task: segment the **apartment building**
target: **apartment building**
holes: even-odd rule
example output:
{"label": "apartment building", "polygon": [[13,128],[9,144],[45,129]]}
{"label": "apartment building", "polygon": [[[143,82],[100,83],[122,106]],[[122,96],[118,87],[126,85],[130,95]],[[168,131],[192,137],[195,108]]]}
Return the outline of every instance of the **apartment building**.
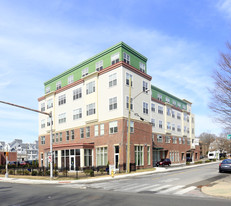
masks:
{"label": "apartment building", "polygon": [[[165,156],[171,156],[177,152],[185,154],[193,149],[194,129],[194,124],[192,124],[191,103],[185,100],[181,100],[159,89],[151,84],[152,77],[147,74],[147,58],[124,43],[120,42],[112,47],[83,62],[59,75],[44,83],[45,89],[45,95],[38,99],[40,110],[48,113],[52,112],[53,117],[52,120],[53,134],[52,138],[53,146],[53,156],[54,162],[59,168],[63,167],[67,167],[71,170],[80,167],[113,165],[118,170],[125,170],[126,166],[126,151],[128,128],[129,86],[129,79],[131,79],[131,118],[130,131],[131,135],[130,152],[130,162],[137,168],[145,168],[152,167],[155,161],[159,158]],[[50,118],[43,114],[39,114],[39,162],[40,166],[48,166],[48,153],[50,149]],[[179,149],[165,147],[165,142],[160,142],[160,134],[163,139],[167,137],[171,138],[176,137],[178,141],[176,145],[180,145],[179,138],[187,137],[188,145]],[[168,108],[170,108],[171,115],[175,112],[175,119],[168,117]],[[173,123],[177,131],[178,124],[182,130],[179,132],[172,130]],[[156,111],[162,107],[162,114]],[[179,112],[182,119],[176,119]],[[162,126],[156,124],[162,121]],[[186,121],[183,121],[185,117],[186,114]],[[186,126],[186,132],[183,131]],[[169,127],[170,122],[171,130]]]}

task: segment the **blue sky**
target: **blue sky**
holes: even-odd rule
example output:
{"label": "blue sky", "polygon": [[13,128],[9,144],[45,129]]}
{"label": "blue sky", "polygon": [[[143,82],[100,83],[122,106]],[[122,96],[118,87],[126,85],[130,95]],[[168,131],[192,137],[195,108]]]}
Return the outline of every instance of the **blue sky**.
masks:
{"label": "blue sky", "polygon": [[[42,83],[81,62],[121,41],[135,49],[148,58],[148,74],[152,76],[152,84],[180,98],[185,98],[193,103],[193,112],[196,116],[196,136],[205,131],[217,134],[221,133],[221,127],[212,120],[212,115],[208,107],[210,96],[207,89],[213,86],[211,76],[212,72],[217,66],[220,51],[224,51],[226,41],[230,40],[231,27],[230,23],[231,17],[231,1],[189,0],[127,0],[103,1],[87,0],[83,1],[77,0],[35,0],[31,1],[23,0],[14,0],[8,1],[0,0],[0,100],[14,103],[37,109],[38,105],[37,98],[43,96],[44,88]],[[38,114],[5,105],[0,104],[0,141],[9,142],[16,138],[20,138],[27,142],[32,142],[38,138]]]}

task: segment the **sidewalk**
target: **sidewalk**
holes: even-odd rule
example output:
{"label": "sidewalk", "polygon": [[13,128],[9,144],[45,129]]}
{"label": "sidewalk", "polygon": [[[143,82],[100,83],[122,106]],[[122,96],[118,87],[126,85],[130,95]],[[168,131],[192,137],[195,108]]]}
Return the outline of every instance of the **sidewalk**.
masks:
{"label": "sidewalk", "polygon": [[[79,184],[83,184],[95,182],[105,181],[115,179],[119,179],[150,174],[158,173],[162,173],[180,170],[188,169],[194,167],[201,167],[201,163],[196,165],[188,165],[190,166],[182,165],[174,165],[170,167],[156,167],[156,171],[139,172],[128,174],[116,174],[113,178],[110,176],[97,177],[93,177],[81,180],[45,180],[32,179],[12,178],[8,178],[0,177],[0,183],[3,182],[17,183],[28,184]],[[224,197],[230,199],[231,199],[231,175],[227,177],[219,180],[218,180],[207,186],[203,186],[201,189],[202,192],[208,195],[220,197]],[[206,163],[202,165],[217,164],[219,163],[217,162],[212,162],[210,163]]]}

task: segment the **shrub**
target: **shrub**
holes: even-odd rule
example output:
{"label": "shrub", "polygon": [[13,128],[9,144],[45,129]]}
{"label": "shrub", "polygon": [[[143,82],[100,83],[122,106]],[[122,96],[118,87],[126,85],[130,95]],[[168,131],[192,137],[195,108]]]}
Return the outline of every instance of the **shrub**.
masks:
{"label": "shrub", "polygon": [[37,176],[38,172],[35,170],[33,171],[32,172],[32,176]]}
{"label": "shrub", "polygon": [[53,172],[53,176],[57,177],[58,175],[58,170],[54,170]]}
{"label": "shrub", "polygon": [[6,170],[5,169],[1,169],[0,173],[3,174],[7,173],[6,172]]}
{"label": "shrub", "polygon": [[211,162],[211,160],[206,160],[205,163],[207,163]]}
{"label": "shrub", "polygon": [[186,162],[186,165],[190,165],[190,162]]}
{"label": "shrub", "polygon": [[102,168],[99,170],[102,175],[104,173],[104,169]]}
{"label": "shrub", "polygon": [[23,171],[21,170],[17,170],[17,174],[21,175],[22,173],[23,175]]}
{"label": "shrub", "polygon": [[85,169],[84,172],[86,175],[86,176],[89,175],[92,177],[94,176],[94,171],[91,169]]}
{"label": "shrub", "polygon": [[200,161],[196,161],[198,162],[194,162],[194,164],[202,164],[204,162]]}
{"label": "shrub", "polygon": [[9,174],[12,175],[14,174],[14,171],[13,170],[9,170]]}
{"label": "shrub", "polygon": [[63,176],[67,176],[68,174],[68,170],[64,169],[62,172]]}
{"label": "shrub", "polygon": [[27,170],[25,170],[24,173],[24,175],[29,175],[31,173]]}
{"label": "shrub", "polygon": [[217,159],[213,159],[214,163],[216,160]]}
{"label": "shrub", "polygon": [[38,174],[38,176],[43,176],[43,171],[39,171]]}

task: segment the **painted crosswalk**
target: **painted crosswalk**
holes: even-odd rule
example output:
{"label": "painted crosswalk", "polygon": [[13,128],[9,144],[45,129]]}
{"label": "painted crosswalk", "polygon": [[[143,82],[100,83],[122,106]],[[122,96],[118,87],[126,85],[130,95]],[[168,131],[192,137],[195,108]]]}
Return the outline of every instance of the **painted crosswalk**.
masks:
{"label": "painted crosswalk", "polygon": [[80,186],[79,184],[68,184],[60,186],[61,187],[77,188],[88,189],[95,189],[113,191],[119,192],[138,193],[143,193],[169,195],[186,195],[192,191],[197,189],[197,187],[195,186],[188,186],[188,187],[184,185],[172,185],[168,184],[164,185],[160,184],[152,184],[148,183],[144,184],[134,183],[126,182],[128,183],[122,182],[105,182],[103,183],[97,183],[85,184]]}

